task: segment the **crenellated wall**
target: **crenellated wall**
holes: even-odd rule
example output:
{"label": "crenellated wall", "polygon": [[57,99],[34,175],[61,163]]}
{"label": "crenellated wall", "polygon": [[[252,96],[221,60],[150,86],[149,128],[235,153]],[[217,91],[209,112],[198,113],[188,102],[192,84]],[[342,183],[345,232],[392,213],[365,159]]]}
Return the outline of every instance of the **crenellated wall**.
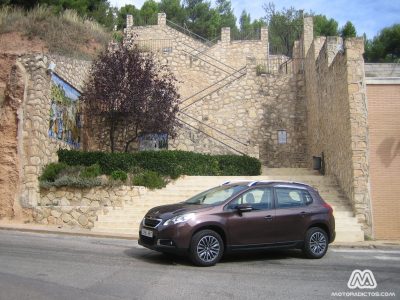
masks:
{"label": "crenellated wall", "polygon": [[[370,233],[371,219],[369,183],[368,148],[367,105],[365,83],[363,54],[364,50],[363,40],[355,38],[343,41],[337,37],[329,37],[325,38],[317,37],[311,43],[306,53],[304,66],[307,106],[308,154],[308,165],[312,167],[312,156],[323,156],[326,174],[335,176],[344,193],[351,203],[359,221],[365,223],[365,229]],[[305,21],[304,36],[309,36],[309,31],[312,31],[312,22]],[[309,42],[305,37],[302,42],[304,47]]]}

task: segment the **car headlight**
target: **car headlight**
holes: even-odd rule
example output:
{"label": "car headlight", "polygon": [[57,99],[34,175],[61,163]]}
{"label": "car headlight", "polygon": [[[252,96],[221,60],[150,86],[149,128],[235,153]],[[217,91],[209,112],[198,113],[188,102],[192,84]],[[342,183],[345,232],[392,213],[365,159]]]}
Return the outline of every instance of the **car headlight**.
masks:
{"label": "car headlight", "polygon": [[163,225],[167,226],[168,225],[178,224],[179,223],[186,222],[194,217],[196,215],[193,213],[189,213],[187,214],[179,215],[165,221]]}

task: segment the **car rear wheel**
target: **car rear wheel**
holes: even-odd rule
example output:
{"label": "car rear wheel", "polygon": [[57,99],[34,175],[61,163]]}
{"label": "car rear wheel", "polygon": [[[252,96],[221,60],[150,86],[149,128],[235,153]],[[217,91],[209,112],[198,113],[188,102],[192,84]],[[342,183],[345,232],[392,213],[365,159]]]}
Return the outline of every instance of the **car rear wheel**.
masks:
{"label": "car rear wheel", "polygon": [[326,253],[328,248],[328,237],[325,231],[322,229],[318,227],[313,227],[308,230],[305,237],[304,246],[303,251],[307,258],[316,259],[322,258]]}
{"label": "car rear wheel", "polygon": [[212,266],[216,264],[221,258],[223,254],[224,250],[224,245],[221,236],[216,232],[212,230],[203,230],[196,233],[192,238],[190,250],[190,257],[192,261],[195,265],[202,266]]}

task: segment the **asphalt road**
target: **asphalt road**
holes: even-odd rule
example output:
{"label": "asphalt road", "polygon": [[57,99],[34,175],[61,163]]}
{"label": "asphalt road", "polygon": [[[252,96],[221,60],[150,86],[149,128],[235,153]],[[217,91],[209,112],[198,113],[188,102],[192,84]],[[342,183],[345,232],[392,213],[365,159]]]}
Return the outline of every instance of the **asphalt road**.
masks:
{"label": "asphalt road", "polygon": [[[332,293],[354,292],[395,293],[396,297],[381,297],[388,299],[400,299],[400,249],[383,250],[331,248],[326,256],[320,260],[307,260],[297,251],[274,252],[229,256],[216,266],[207,268],[194,267],[186,259],[167,256],[139,247],[135,241],[128,240],[28,233],[0,230],[0,300],[47,299],[282,299],[304,299],[353,298],[332,296]],[[346,286],[353,269],[368,270],[372,271],[377,283],[377,289],[359,289],[351,290]]]}

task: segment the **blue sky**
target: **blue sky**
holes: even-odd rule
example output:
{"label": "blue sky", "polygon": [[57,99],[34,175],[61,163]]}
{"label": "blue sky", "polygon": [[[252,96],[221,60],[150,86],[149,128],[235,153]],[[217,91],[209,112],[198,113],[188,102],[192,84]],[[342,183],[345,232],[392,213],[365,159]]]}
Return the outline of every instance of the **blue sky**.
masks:
{"label": "blue sky", "polygon": [[[297,9],[304,9],[305,12],[311,10],[317,14],[323,14],[330,18],[333,18],[339,22],[339,27],[343,26],[349,19],[355,26],[359,35],[366,33],[368,38],[374,37],[382,28],[390,26],[396,23],[400,23],[400,0],[332,0],[328,1],[314,0],[308,0],[304,1],[296,0],[281,0],[279,1],[271,1],[275,3],[277,9],[293,6]],[[252,19],[259,18],[264,16],[263,3],[271,2],[268,0],[253,0],[247,1],[231,0],[235,15],[239,17],[243,9],[250,13]],[[111,5],[120,7],[126,4],[133,4],[139,9],[145,0],[109,0]]]}

